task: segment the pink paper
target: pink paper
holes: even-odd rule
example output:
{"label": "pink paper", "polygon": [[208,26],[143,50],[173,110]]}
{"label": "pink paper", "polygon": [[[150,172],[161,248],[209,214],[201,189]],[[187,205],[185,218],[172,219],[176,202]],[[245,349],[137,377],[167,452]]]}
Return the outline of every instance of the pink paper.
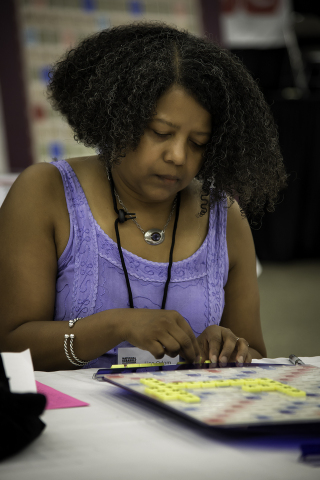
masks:
{"label": "pink paper", "polygon": [[85,402],[81,401],[50,387],[43,384],[37,381],[36,382],[37,392],[45,395],[47,399],[46,410],[50,409],[67,408],[77,407],[84,406],[88,406],[89,404]]}

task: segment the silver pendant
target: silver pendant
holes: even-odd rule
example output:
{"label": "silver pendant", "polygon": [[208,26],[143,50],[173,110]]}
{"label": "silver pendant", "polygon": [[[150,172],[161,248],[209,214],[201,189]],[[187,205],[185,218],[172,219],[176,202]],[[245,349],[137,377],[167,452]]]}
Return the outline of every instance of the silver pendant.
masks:
{"label": "silver pendant", "polygon": [[146,242],[147,243],[151,245],[157,245],[161,244],[164,240],[165,238],[165,234],[163,230],[155,229],[150,229],[144,233],[144,238]]}

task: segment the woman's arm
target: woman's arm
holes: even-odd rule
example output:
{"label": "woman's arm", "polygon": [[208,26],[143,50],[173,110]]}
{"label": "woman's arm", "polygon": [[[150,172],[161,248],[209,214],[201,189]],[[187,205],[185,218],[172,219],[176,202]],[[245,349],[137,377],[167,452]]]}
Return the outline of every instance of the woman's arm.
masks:
{"label": "woman's arm", "polygon": [[[69,221],[61,178],[58,170],[51,165],[39,164],[29,168],[22,173],[12,187],[0,210],[0,350],[5,351],[21,351],[27,348],[31,349],[35,368],[45,369],[72,368],[72,364],[66,359],[63,348],[64,334],[69,332],[68,322],[53,322],[55,295],[55,286],[57,271],[57,249],[63,249],[62,241],[66,242],[69,235],[68,229]],[[82,324],[73,328],[76,335],[77,346],[80,346],[81,339],[86,333]],[[96,352],[84,352],[83,347],[81,353],[91,354]],[[99,347],[95,350],[99,352]]]}
{"label": "woman's arm", "polygon": [[84,360],[90,360],[98,357],[124,340],[149,351],[159,359],[163,356],[165,346],[167,354],[175,356],[179,353],[192,361],[199,355],[199,347],[190,327],[178,313],[171,311],[128,309],[111,310],[95,314],[78,321],[71,330],[67,322],[53,321],[55,300],[55,289],[57,270],[57,259],[64,249],[69,238],[69,220],[60,172],[54,166],[47,164],[39,164],[30,167],[21,174],[11,189],[0,211],[0,351],[21,351],[30,347],[35,369],[44,370],[54,370],[75,368],[66,358],[63,346],[65,333],[75,333],[74,349],[77,357]]}
{"label": "woman's arm", "polygon": [[260,306],[258,285],[256,271],[256,258],[253,240],[249,225],[246,219],[241,216],[239,205],[235,201],[228,210],[227,229],[227,240],[229,260],[229,273],[227,283],[225,287],[225,306],[221,321],[220,327],[212,326],[209,331],[205,331],[198,339],[203,354],[210,360],[214,354],[218,360],[235,361],[242,357],[244,361],[249,361],[253,358],[259,358],[266,357],[267,353],[263,339],[260,321]]}

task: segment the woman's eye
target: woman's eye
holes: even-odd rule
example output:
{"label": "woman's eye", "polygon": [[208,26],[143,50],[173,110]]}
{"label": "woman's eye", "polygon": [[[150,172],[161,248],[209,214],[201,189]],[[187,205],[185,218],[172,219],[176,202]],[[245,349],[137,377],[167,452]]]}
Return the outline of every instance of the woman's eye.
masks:
{"label": "woman's eye", "polygon": [[[195,142],[190,139],[191,142],[194,147],[199,149],[203,149],[206,145],[207,144],[199,144]],[[161,133],[157,131],[153,130],[152,131],[159,137],[163,137],[161,138],[167,137],[171,135],[170,133]]]}
{"label": "woman's eye", "polygon": [[161,133],[153,130],[153,131],[157,136],[164,137],[170,135],[167,133]]}
{"label": "woman's eye", "polygon": [[191,143],[193,143],[195,147],[199,148],[203,148],[207,145],[205,144],[198,144],[194,142]]}

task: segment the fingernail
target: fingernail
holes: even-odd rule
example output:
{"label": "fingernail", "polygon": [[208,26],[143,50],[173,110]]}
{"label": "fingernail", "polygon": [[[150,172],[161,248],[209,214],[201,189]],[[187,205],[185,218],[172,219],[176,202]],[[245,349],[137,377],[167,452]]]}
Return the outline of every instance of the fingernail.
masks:
{"label": "fingernail", "polygon": [[228,357],[224,356],[220,358],[219,361],[221,364],[226,364],[227,362],[227,358]]}
{"label": "fingernail", "polygon": [[238,364],[239,363],[243,363],[244,361],[243,356],[239,356],[237,359]]}
{"label": "fingernail", "polygon": [[211,362],[213,363],[217,363],[217,356],[215,355],[214,354],[211,358]]}

